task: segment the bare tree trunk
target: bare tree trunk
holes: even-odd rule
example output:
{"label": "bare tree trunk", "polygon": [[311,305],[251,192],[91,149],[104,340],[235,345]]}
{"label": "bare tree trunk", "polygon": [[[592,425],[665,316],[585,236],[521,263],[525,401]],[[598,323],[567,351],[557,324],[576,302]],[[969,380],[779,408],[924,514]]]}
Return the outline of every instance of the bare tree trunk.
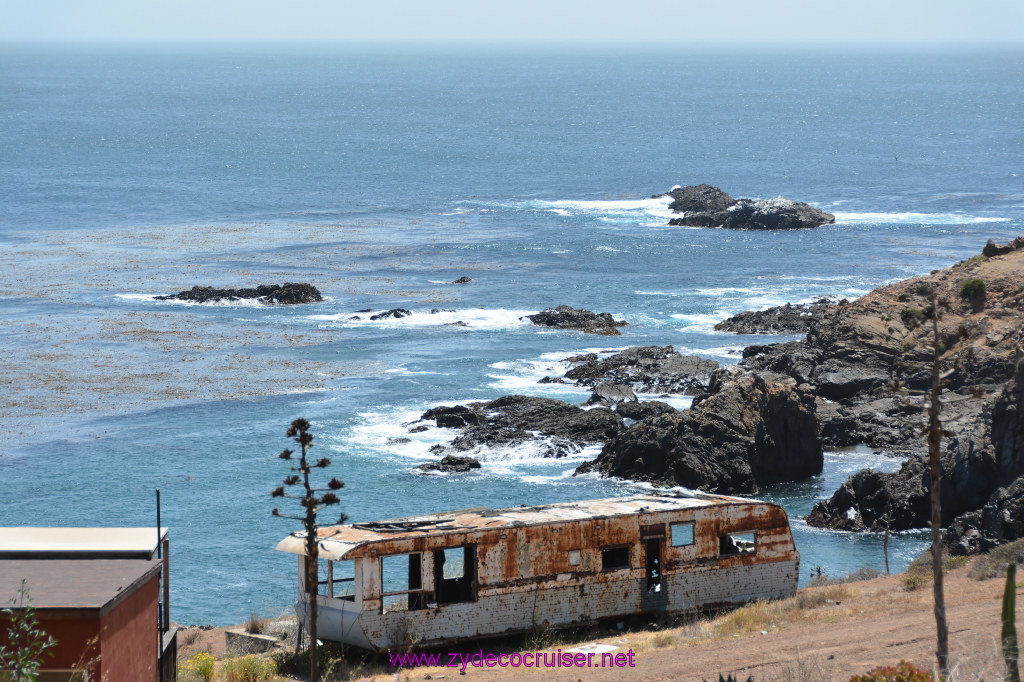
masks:
{"label": "bare tree trunk", "polygon": [[934,613],[937,631],[937,648],[936,653],[939,676],[941,680],[949,680],[948,639],[948,628],[944,601],[942,544],[941,539],[941,475],[940,446],[942,431],[938,416],[941,410],[940,393],[940,358],[938,325],[938,303],[933,294],[932,301],[933,359],[932,368],[932,386],[930,395],[928,437],[930,464],[930,487],[933,582],[934,592]]}
{"label": "bare tree trunk", "polygon": [[310,682],[319,682],[320,678],[319,672],[318,637],[317,617],[318,607],[317,601],[319,574],[318,539],[316,533],[315,518],[312,523],[312,528],[307,528],[307,586],[310,622],[309,626],[310,648]]}

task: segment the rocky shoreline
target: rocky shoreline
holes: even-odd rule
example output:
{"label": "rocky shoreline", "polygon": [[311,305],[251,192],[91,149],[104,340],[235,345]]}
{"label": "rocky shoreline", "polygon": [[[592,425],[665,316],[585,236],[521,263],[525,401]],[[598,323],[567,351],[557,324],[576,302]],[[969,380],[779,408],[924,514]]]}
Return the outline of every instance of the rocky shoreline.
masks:
{"label": "rocky shoreline", "polygon": [[[461,436],[435,449],[439,455],[463,455],[478,448],[538,442],[545,456],[560,457],[600,443],[601,455],[576,471],[724,493],[753,493],[766,483],[794,480],[821,472],[823,448],[863,444],[906,460],[899,472],[886,474],[865,470],[854,475],[828,499],[817,504],[807,520],[810,525],[851,531],[916,529],[928,525],[927,452],[922,430],[926,419],[925,394],[931,383],[931,327],[922,323],[931,300],[938,300],[943,413],[943,524],[949,527],[946,540],[952,553],[975,553],[1024,535],[1024,368],[1020,363],[1024,338],[1024,238],[1005,245],[987,244],[985,253],[929,275],[884,286],[855,301],[820,301],[737,315],[718,326],[739,333],[807,333],[803,340],[746,347],[739,365],[720,368],[713,361],[677,354],[671,346],[632,347],[603,359],[595,354],[567,358],[571,368],[561,377],[544,377],[543,382],[573,383],[593,389],[588,409],[543,397],[509,396],[485,403],[439,408],[425,413],[413,430],[433,425],[461,429]],[[638,401],[634,392],[695,395],[691,408],[682,412],[661,401]]]}

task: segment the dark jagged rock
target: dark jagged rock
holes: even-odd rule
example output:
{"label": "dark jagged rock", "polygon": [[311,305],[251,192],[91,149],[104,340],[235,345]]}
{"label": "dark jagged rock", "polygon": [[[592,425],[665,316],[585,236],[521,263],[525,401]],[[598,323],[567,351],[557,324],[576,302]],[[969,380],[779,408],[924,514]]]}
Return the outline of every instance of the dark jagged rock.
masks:
{"label": "dark jagged rock", "polygon": [[406,309],[396,308],[373,315],[370,318],[371,321],[390,319],[399,319],[410,315],[413,313]]}
{"label": "dark jagged rock", "polygon": [[772,199],[734,199],[720,189],[706,184],[673,189],[668,195],[673,199],[668,208],[683,215],[669,220],[669,225],[681,226],[720,227],[743,229],[788,229],[809,228],[835,222],[834,216],[801,202],[795,202],[783,197]]}
{"label": "dark jagged rock", "polygon": [[458,279],[451,282],[451,284],[464,284],[469,283],[473,281],[469,276],[463,276]]}
{"label": "dark jagged rock", "polygon": [[653,416],[629,426],[605,445],[599,457],[577,472],[598,471],[604,475],[719,492],[756,492],[760,484],[800,478],[820,473],[823,461],[813,395],[786,382],[769,380],[734,366],[715,372],[709,394],[697,399],[690,410]]}
{"label": "dark jagged rock", "polygon": [[466,426],[481,423],[481,415],[469,407],[458,405],[450,407],[444,406],[430,409],[420,417],[424,420],[434,420],[436,425],[441,428],[462,428]]}
{"label": "dark jagged rock", "polygon": [[988,258],[1006,254],[1024,247],[1024,237],[1020,236],[1003,245],[997,244],[991,239],[988,240],[982,251],[982,255]]}
{"label": "dark jagged rock", "polygon": [[436,408],[424,414],[422,419],[434,419],[439,425],[444,424],[463,429],[463,433],[446,446],[436,446],[436,452],[462,452],[484,446],[520,446],[531,442],[541,449],[544,456],[559,457],[578,452],[586,445],[605,442],[622,428],[622,419],[608,408],[600,407],[584,410],[577,406],[553,399],[516,395],[509,395],[493,401],[462,406]]}
{"label": "dark jagged rock", "polygon": [[599,359],[597,355],[591,354],[569,358],[568,361],[576,363],[564,376],[580,386],[594,386],[601,380],[631,386],[634,391],[649,393],[672,393],[692,395],[706,390],[713,372],[718,369],[718,363],[696,356],[684,356],[676,352],[672,346],[630,347],[607,358]]}
{"label": "dark jagged rock", "polygon": [[618,327],[627,326],[627,322],[623,320],[615,320],[610,313],[595,313],[586,309],[576,309],[566,305],[560,305],[556,308],[544,310],[538,313],[523,317],[536,325],[562,329],[571,329],[599,335],[619,335]]}
{"label": "dark jagged rock", "polygon": [[176,294],[153,297],[157,300],[181,300],[199,303],[255,299],[265,304],[295,305],[322,301],[323,297],[314,285],[306,283],[293,283],[287,282],[282,285],[260,285],[255,288],[229,289],[229,288],[220,289],[212,287],[194,286],[189,290],[182,291]]}
{"label": "dark jagged rock", "polygon": [[615,410],[621,417],[638,421],[651,417],[666,414],[673,414],[679,412],[675,408],[668,404],[661,401],[635,401],[633,402],[623,402],[615,406]]}
{"label": "dark jagged rock", "polygon": [[743,334],[804,334],[808,332],[812,321],[826,308],[835,304],[823,298],[811,304],[788,304],[759,311],[746,311],[733,316],[715,325],[714,330]]}
{"label": "dark jagged rock", "polygon": [[591,396],[586,404],[591,405],[595,404],[614,405],[627,402],[636,402],[637,398],[632,389],[626,385],[609,382],[601,382],[595,386]]}
{"label": "dark jagged rock", "polygon": [[417,466],[417,470],[427,473],[439,472],[444,473],[466,473],[475,469],[480,469],[481,465],[478,460],[470,457],[463,457],[451,455],[447,455],[438,462],[431,462]]}
{"label": "dark jagged rock", "polygon": [[1006,487],[997,489],[981,509],[970,511],[955,518],[949,525],[943,539],[948,551],[954,555],[971,555],[987,551],[1000,544],[1017,540],[1024,537],[1024,475]]}
{"label": "dark jagged rock", "polygon": [[667,194],[673,199],[668,208],[674,212],[687,213],[717,212],[724,211],[737,203],[735,199],[717,187],[705,184],[695,186],[679,187],[672,190]]}

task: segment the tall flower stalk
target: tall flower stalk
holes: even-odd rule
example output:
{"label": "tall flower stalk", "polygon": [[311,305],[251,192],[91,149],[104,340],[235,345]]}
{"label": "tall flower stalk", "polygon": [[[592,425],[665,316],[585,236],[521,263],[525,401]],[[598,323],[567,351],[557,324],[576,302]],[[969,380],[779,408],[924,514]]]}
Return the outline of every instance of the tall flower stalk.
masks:
{"label": "tall flower stalk", "polygon": [[[325,457],[313,462],[308,457],[309,450],[313,445],[313,436],[309,431],[311,423],[301,418],[292,422],[286,435],[296,441],[301,451],[298,460],[293,459],[294,451],[286,449],[280,453],[279,458],[293,462],[290,468],[291,474],[285,478],[282,485],[272,491],[272,497],[290,498],[299,500],[305,511],[302,516],[290,516],[283,514],[275,507],[272,512],[272,516],[299,521],[303,524],[305,535],[305,556],[304,560],[306,595],[309,616],[310,660],[310,682],[319,682],[319,649],[317,619],[317,598],[319,582],[318,562],[319,558],[319,549],[317,513],[340,502],[336,492],[344,487],[344,482],[332,477],[325,488],[314,488],[311,482],[311,471],[316,468],[322,469],[331,465],[330,459]],[[293,486],[299,486],[297,495],[286,491]],[[343,523],[347,517],[342,512],[337,523]]]}

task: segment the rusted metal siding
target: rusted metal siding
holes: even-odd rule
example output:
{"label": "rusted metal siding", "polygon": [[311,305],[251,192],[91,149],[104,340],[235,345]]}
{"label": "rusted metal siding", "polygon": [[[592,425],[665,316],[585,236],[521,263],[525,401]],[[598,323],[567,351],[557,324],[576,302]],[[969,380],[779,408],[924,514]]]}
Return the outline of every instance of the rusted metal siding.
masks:
{"label": "rusted metal siding", "polygon": [[[356,602],[343,603],[344,613],[325,598],[319,620],[323,636],[377,649],[411,642],[429,644],[548,626],[564,626],[638,613],[647,607],[679,612],[793,594],[797,585],[799,562],[785,512],[778,506],[744,499],[713,496],[677,499],[652,495],[494,512],[475,510],[428,517],[428,527],[405,530],[403,526],[339,527],[322,532],[346,545],[345,559],[355,559]],[[476,546],[475,597],[469,602],[436,605],[432,552],[470,544]],[[420,553],[424,608],[383,613],[380,557]],[[650,546],[660,549],[660,583],[657,592],[648,591],[643,537],[661,539]],[[723,534],[753,534],[755,552],[718,556]],[[628,547],[629,565],[615,570],[603,570],[602,549]],[[671,524],[693,524],[692,544],[673,546]],[[570,555],[575,555],[579,563],[570,566]]]}

